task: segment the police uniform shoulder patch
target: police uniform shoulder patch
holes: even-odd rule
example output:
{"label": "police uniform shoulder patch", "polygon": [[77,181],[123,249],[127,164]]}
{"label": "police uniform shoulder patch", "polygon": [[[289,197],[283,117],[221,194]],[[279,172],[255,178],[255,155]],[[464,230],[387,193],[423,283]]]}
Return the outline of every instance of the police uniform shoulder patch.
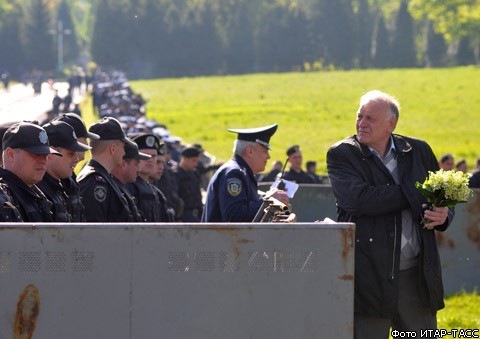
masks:
{"label": "police uniform shoulder patch", "polygon": [[227,181],[227,190],[229,194],[233,197],[235,197],[239,195],[242,191],[242,184],[240,180],[235,178],[233,178],[228,180]]}
{"label": "police uniform shoulder patch", "polygon": [[96,185],[93,190],[94,198],[99,202],[104,202],[106,199],[107,195],[107,191],[105,187],[100,185]]}

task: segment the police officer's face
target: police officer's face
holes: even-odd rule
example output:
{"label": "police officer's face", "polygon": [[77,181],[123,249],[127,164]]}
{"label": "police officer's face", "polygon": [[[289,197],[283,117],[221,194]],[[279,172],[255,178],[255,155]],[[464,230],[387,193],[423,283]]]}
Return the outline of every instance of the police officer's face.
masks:
{"label": "police officer's face", "polygon": [[262,172],[265,170],[268,159],[270,159],[270,155],[268,149],[258,144],[259,145],[252,146],[252,162],[250,165],[253,172],[256,173]]}
{"label": "police officer's face", "polygon": [[57,179],[64,179],[70,177],[73,173],[74,168],[78,164],[79,160],[77,154],[78,152],[73,151],[63,148],[57,147],[56,150],[62,154],[62,158],[54,155],[49,155],[48,159],[47,170],[49,174],[53,177]]}
{"label": "police officer's face", "polygon": [[155,175],[156,169],[156,167],[157,151],[153,149],[140,149],[140,152],[145,153],[151,155],[151,158],[147,160],[141,160],[140,163],[139,168],[139,172],[144,175],[151,176]]}
{"label": "police officer's face", "polygon": [[47,161],[47,154],[43,154],[39,155],[28,152],[21,149],[14,149],[11,154],[12,158],[8,169],[12,172],[16,174],[27,186],[31,186],[41,181],[46,171]]}
{"label": "police officer's face", "polygon": [[126,171],[125,176],[126,182],[133,183],[134,183],[138,174],[139,168],[139,162],[141,162],[137,159],[127,159],[126,162],[125,167],[126,165]]}
{"label": "police officer's face", "polygon": [[297,170],[301,169],[303,159],[301,151],[299,151],[294,153],[289,156],[289,161],[291,165],[291,167]]}

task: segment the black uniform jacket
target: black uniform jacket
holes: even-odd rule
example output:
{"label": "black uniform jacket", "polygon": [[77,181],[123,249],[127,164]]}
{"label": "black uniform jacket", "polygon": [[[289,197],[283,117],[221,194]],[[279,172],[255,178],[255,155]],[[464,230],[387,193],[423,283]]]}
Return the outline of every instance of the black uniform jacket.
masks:
{"label": "black uniform jacket", "polygon": [[43,193],[36,185],[28,186],[17,176],[11,171],[0,168],[0,181],[5,184],[5,191],[10,197],[13,204],[18,210],[20,213],[22,221],[27,222],[52,222],[52,204]]}
{"label": "black uniform jacket", "polygon": [[96,161],[91,159],[85,166],[79,174],[77,180],[80,186],[79,192],[83,203],[85,207],[85,218],[87,222],[130,222],[134,221],[133,215],[129,208],[128,203],[112,177],[101,164]]}
{"label": "black uniform jacket", "polygon": [[[356,222],[355,261],[355,296],[354,303],[355,313],[386,318],[394,317],[398,296],[398,281],[401,240],[401,213],[403,209],[411,208],[419,231],[421,251],[419,281],[428,293],[422,296],[423,301],[433,313],[444,307],[440,260],[435,238],[435,231],[426,229],[420,224],[423,214],[422,205],[427,201],[415,187],[416,181],[423,183],[429,172],[438,170],[438,163],[429,145],[423,141],[398,135],[392,135],[397,153],[397,162],[401,184],[396,185],[390,173],[378,157],[373,154],[368,147],[359,143],[355,135],[343,140],[332,146],[327,153],[327,169],[336,199],[338,222]],[[447,228],[453,218],[454,212],[451,208],[446,223],[434,229],[442,231]]]}

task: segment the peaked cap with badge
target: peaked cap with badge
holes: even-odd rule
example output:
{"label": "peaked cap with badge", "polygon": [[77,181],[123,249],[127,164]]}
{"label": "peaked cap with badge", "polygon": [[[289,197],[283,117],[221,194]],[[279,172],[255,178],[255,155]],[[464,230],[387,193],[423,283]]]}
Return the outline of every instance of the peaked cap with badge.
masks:
{"label": "peaked cap with badge", "polygon": [[160,148],[160,140],[155,134],[147,133],[135,133],[133,134],[129,134],[129,136],[138,147],[140,149],[150,149],[158,151]]}
{"label": "peaked cap with badge", "polygon": [[237,139],[239,140],[255,142],[263,146],[269,150],[271,150],[269,143],[270,139],[276,131],[278,126],[277,124],[272,124],[274,125],[270,125],[257,128],[241,129],[227,129],[231,132],[238,133]]}
{"label": "peaked cap with badge", "polygon": [[42,155],[51,154],[62,156],[60,153],[50,148],[49,140],[46,131],[41,126],[31,123],[22,121],[10,126],[6,131],[3,137],[3,150],[9,147],[15,149],[17,148],[22,149],[30,153]]}

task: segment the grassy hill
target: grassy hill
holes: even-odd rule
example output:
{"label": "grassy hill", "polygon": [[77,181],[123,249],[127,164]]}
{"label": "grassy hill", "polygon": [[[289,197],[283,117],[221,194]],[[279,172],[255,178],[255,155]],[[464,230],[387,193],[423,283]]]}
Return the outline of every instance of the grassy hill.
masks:
{"label": "grassy hill", "polygon": [[457,160],[466,158],[470,169],[480,154],[478,143],[480,132],[480,68],[463,67],[446,69],[360,70],[310,73],[261,74],[238,76],[190,78],[137,81],[130,83],[133,89],[148,99],[147,110],[149,118],[154,118],[167,125],[173,135],[181,136],[188,143],[199,142],[211,153],[224,160],[230,158],[235,135],[227,132],[227,128],[256,127],[278,122],[279,128],[272,140],[272,160],[284,160],[287,147],[298,143],[304,152],[304,161],[316,159],[320,173],[325,173],[325,155],[328,147],[338,140],[355,133],[355,116],[360,96],[371,89],[378,89],[392,94],[398,98],[402,107],[396,132],[421,138],[429,142],[438,157],[447,152],[453,153]]}

